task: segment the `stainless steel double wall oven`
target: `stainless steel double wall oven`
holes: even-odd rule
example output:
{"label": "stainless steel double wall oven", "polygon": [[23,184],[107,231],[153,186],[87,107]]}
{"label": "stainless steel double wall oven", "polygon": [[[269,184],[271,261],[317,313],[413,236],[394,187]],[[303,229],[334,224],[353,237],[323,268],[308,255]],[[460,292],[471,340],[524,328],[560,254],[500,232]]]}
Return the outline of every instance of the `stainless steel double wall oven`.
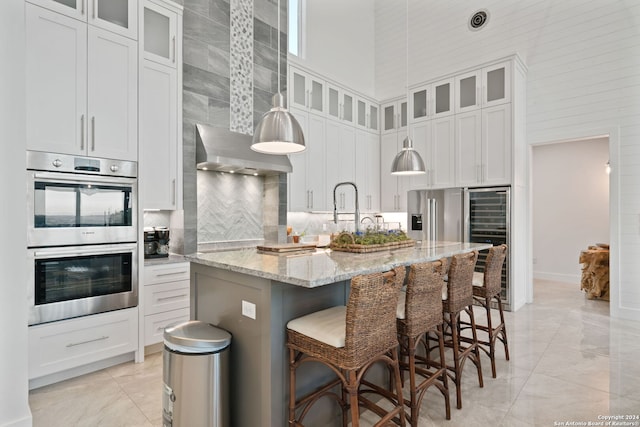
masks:
{"label": "stainless steel double wall oven", "polygon": [[27,155],[28,180],[27,201],[28,228],[27,232],[29,273],[29,325],[37,324],[136,306],[138,302],[137,193],[137,162],[84,157],[29,151]]}

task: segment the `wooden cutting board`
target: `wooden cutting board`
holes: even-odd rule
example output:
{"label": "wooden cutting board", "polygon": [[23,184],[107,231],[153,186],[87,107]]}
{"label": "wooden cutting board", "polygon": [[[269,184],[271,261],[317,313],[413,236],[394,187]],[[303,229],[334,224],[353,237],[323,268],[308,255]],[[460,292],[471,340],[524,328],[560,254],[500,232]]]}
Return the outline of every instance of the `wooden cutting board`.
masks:
{"label": "wooden cutting board", "polygon": [[303,251],[309,251],[317,249],[315,244],[286,243],[281,244],[272,244],[258,245],[257,249],[261,251],[279,253],[285,253]]}

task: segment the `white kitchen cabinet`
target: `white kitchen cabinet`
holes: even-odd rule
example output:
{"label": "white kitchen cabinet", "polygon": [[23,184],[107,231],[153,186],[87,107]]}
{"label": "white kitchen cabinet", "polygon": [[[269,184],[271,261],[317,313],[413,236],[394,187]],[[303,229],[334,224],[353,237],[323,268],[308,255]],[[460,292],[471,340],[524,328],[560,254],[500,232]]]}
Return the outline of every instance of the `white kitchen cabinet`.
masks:
{"label": "white kitchen cabinet", "polygon": [[357,128],[375,131],[379,131],[379,109],[378,104],[370,100],[364,99],[366,98],[356,97],[356,118],[355,123]]}
{"label": "white kitchen cabinet", "polygon": [[347,122],[351,124],[355,124],[355,113],[356,99],[354,94],[336,85],[327,84],[327,117]]}
{"label": "white kitchen cabinet", "polygon": [[145,59],[141,64],[140,73],[140,163],[139,167],[141,204],[144,209],[158,209],[171,210],[178,209],[178,202],[181,198],[178,185],[179,173],[182,169],[179,154],[181,147],[179,143],[181,127],[178,126],[178,100],[177,69],[164,66]]}
{"label": "white kitchen cabinet", "polygon": [[454,113],[454,78],[450,78],[423,85],[410,90],[410,109],[411,113],[410,118],[411,123],[434,118],[446,116],[450,115]]}
{"label": "white kitchen cabinet", "polygon": [[511,104],[502,104],[496,106],[482,109],[482,181],[483,185],[499,185],[511,183],[512,158],[512,148],[513,144],[512,129],[512,117]]}
{"label": "white kitchen cabinet", "polygon": [[433,120],[431,126],[431,139],[428,153],[429,173],[428,172],[429,186],[432,188],[447,188],[455,186],[455,118],[452,116],[438,118]]}
{"label": "white kitchen cabinet", "polygon": [[96,362],[113,357],[136,351],[138,344],[138,308],[120,310],[28,327],[28,357],[28,375],[30,380]]}
{"label": "white kitchen cabinet", "polygon": [[493,185],[511,184],[511,154],[512,150],[511,117],[511,103],[456,115],[456,147],[457,159],[456,186]]}
{"label": "white kitchen cabinet", "polygon": [[182,9],[177,7],[172,3],[151,1],[147,0],[143,2],[142,11],[142,30],[140,38],[141,49],[143,58],[152,61],[174,68],[181,68],[182,24]]}
{"label": "white kitchen cabinet", "polygon": [[88,99],[87,103],[88,131],[88,155],[116,159],[137,160],[138,112],[138,55],[136,42],[101,29],[89,27],[88,36]]}
{"label": "white kitchen cabinet", "polygon": [[185,262],[148,265],[144,266],[143,308],[144,312],[144,346],[162,342],[164,328],[172,323],[190,320],[190,262]]}
{"label": "white kitchen cabinet", "polygon": [[360,210],[363,212],[378,212],[380,209],[380,138],[378,133],[362,130],[356,130],[355,169],[356,175],[355,181],[359,190],[359,198]]}
{"label": "white kitchen cabinet", "polygon": [[26,4],[26,49],[27,53],[26,66],[27,149],[42,151],[130,160],[137,160],[137,42],[33,5]]}
{"label": "white kitchen cabinet", "polygon": [[455,79],[456,91],[456,100],[455,105],[456,113],[461,113],[511,102],[511,62],[507,61],[498,63],[458,75]]}
{"label": "white kitchen cabinet", "polygon": [[406,211],[407,207],[406,193],[410,188],[411,182],[409,176],[395,176],[391,174],[391,168],[393,160],[401,148],[406,134],[406,130],[401,130],[395,133],[389,133],[381,135],[380,154],[380,192],[381,196],[380,203],[380,209],[384,212],[389,212]]}
{"label": "white kitchen cabinet", "polygon": [[455,122],[453,115],[432,120],[425,121],[410,125],[410,133],[414,143],[414,147],[420,154],[425,164],[425,174],[410,176],[410,188],[446,188],[455,186],[455,152],[454,148]]}
{"label": "white kitchen cabinet", "polygon": [[382,133],[396,132],[400,129],[406,129],[408,121],[408,103],[405,97],[400,99],[388,102],[381,105],[382,116],[381,118],[382,124],[381,129]]}
{"label": "white kitchen cabinet", "polygon": [[[181,208],[182,194],[181,188],[182,168],[182,144],[181,107],[182,91],[181,76],[182,70],[180,49],[181,43],[182,15],[180,8],[163,8],[154,2],[146,1],[144,5],[143,18],[144,37],[141,42],[140,80],[139,103],[139,130],[140,160],[139,165],[141,204],[144,209],[176,210]],[[152,22],[159,19],[157,15],[168,17],[166,22],[175,24],[175,31],[167,28],[165,33],[153,35],[158,39],[150,45],[160,41],[164,42],[166,49],[161,51],[169,56],[158,55],[159,51],[149,52],[147,17],[151,16]],[[172,47],[174,37],[178,37],[176,47]],[[152,23],[151,27],[156,27],[158,23]]]}
{"label": "white kitchen cabinet", "polygon": [[288,210],[294,212],[327,210],[326,184],[325,171],[325,117],[293,108],[289,110],[299,122],[305,135],[306,150],[300,153],[289,155],[293,170],[288,176],[289,201]]}
{"label": "white kitchen cabinet", "polygon": [[[327,203],[333,210],[333,190],[336,184],[343,182],[355,182],[355,166],[356,162],[355,153],[356,136],[355,135],[356,130],[353,126],[333,120],[326,119],[326,161]],[[346,185],[339,187],[336,191],[335,196],[336,206],[339,212],[354,212],[355,206],[355,190],[352,186]]]}
{"label": "white kitchen cabinet", "polygon": [[129,38],[136,40],[138,36],[137,10],[138,4],[138,0],[26,0],[31,3],[36,4],[60,14],[79,20]]}
{"label": "white kitchen cabinet", "polygon": [[326,82],[319,77],[311,73],[290,65],[289,68],[288,85],[289,99],[289,107],[319,114],[324,114],[326,110],[324,96]]}
{"label": "white kitchen cabinet", "polygon": [[26,4],[26,115],[27,119],[26,138],[27,149],[72,154],[86,154],[87,94],[87,25],[75,20],[30,4]]}

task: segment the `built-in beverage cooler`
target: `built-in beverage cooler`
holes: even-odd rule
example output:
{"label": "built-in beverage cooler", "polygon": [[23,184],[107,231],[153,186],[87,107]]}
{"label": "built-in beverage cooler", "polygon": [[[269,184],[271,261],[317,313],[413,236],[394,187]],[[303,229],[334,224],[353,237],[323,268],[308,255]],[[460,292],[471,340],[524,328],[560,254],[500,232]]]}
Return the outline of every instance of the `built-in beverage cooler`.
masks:
{"label": "built-in beverage cooler", "polygon": [[[508,248],[508,254],[511,247],[510,242],[510,187],[495,187],[491,188],[465,188],[464,193],[464,225],[463,229],[465,242],[491,243],[494,245],[507,244]],[[510,282],[509,277],[510,257],[507,255],[502,271],[502,295],[503,305],[506,310],[510,310],[511,304]],[[483,271],[489,250],[480,252],[475,271]]]}

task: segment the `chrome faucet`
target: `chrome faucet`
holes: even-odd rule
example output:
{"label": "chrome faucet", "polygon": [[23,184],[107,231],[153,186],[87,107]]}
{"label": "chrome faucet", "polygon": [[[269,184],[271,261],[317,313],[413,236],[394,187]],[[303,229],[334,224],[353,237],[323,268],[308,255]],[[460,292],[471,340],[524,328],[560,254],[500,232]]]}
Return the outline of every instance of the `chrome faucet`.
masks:
{"label": "chrome faucet", "polygon": [[351,182],[341,182],[336,184],[333,190],[333,201],[334,209],[333,213],[334,219],[334,223],[338,224],[338,215],[336,199],[336,189],[343,185],[352,185],[355,190],[355,210],[354,214],[355,218],[355,231],[357,232],[359,231],[360,217],[359,204],[358,189],[355,183]]}

